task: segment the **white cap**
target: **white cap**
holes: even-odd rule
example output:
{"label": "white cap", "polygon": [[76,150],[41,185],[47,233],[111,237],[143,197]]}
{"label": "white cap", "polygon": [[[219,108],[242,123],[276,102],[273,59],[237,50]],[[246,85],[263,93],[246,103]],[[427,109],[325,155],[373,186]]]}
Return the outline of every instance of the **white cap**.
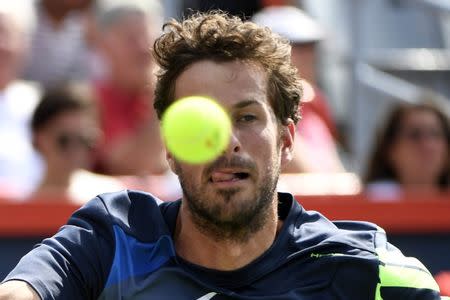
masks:
{"label": "white cap", "polygon": [[252,17],[252,21],[259,25],[268,27],[274,32],[288,39],[293,43],[306,43],[317,42],[323,39],[325,35],[323,28],[313,19],[298,8],[291,6],[270,6],[261,10]]}
{"label": "white cap", "polygon": [[132,12],[139,12],[149,16],[154,25],[159,29],[162,27],[163,17],[163,8],[159,0],[96,0],[95,9],[97,21],[100,25],[107,27],[107,26],[112,24],[121,18],[125,14]]}
{"label": "white cap", "polygon": [[26,0],[11,0],[9,1],[1,0],[0,7],[0,13],[5,15],[12,19],[12,21],[16,23],[25,34],[30,34],[35,26],[36,19],[34,7],[34,1]]}

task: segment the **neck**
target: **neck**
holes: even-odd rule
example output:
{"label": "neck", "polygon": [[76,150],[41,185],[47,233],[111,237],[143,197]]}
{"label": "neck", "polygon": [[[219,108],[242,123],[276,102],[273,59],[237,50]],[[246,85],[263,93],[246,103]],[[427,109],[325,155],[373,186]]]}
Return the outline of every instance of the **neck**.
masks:
{"label": "neck", "polygon": [[400,180],[401,183],[403,187],[406,191],[423,192],[436,192],[438,189],[436,181],[432,176],[426,176],[420,177],[414,176],[410,176],[408,177],[406,176]]}
{"label": "neck", "polygon": [[63,22],[64,18],[68,15],[69,11],[65,9],[63,5],[59,5],[57,2],[53,1],[45,1],[45,0],[41,2],[42,4],[42,8],[44,9],[45,13],[49,18],[54,26],[56,27]]}
{"label": "neck", "polygon": [[244,240],[228,239],[218,239],[214,236],[209,235],[205,230],[200,229],[193,220],[192,216],[185,202],[182,202],[177,220],[176,228],[174,237],[177,254],[184,259],[190,262],[207,268],[225,271],[234,270],[245,266],[253,261],[265,252],[274,242],[277,232],[282,227],[282,222],[278,220],[277,205],[277,199],[275,199],[271,208],[270,208],[268,221],[256,232],[253,233],[249,238]]}
{"label": "neck", "polygon": [[60,179],[59,180],[47,175],[38,187],[33,193],[34,201],[57,202],[62,202],[69,201],[69,181],[64,180]]}
{"label": "neck", "polygon": [[403,188],[406,192],[426,194],[430,194],[438,192],[438,188],[436,184],[432,182],[426,183],[420,182],[422,183],[416,183],[412,182],[414,183],[408,183],[402,184]]}
{"label": "neck", "polygon": [[47,171],[41,184],[41,187],[46,187],[57,188],[63,190],[68,189],[70,184],[70,180],[71,174],[70,172],[63,172],[65,173],[52,171],[52,168],[48,168]]}

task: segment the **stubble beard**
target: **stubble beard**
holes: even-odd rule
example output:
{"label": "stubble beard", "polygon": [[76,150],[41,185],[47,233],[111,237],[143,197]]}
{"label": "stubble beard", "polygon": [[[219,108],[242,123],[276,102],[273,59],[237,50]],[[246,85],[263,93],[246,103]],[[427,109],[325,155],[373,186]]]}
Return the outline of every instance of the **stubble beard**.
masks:
{"label": "stubble beard", "polygon": [[273,203],[280,171],[280,165],[273,162],[271,166],[267,168],[261,181],[256,187],[254,196],[239,200],[241,206],[230,213],[225,217],[223,212],[224,208],[223,206],[233,201],[235,196],[239,193],[240,189],[236,189],[218,190],[215,196],[223,198],[219,201],[211,201],[205,194],[202,187],[198,187],[192,184],[183,173],[181,169],[177,171],[185,200],[193,221],[199,231],[217,241],[222,241],[226,240],[231,242],[242,243],[246,241],[255,233],[262,229],[267,222],[273,217]]}

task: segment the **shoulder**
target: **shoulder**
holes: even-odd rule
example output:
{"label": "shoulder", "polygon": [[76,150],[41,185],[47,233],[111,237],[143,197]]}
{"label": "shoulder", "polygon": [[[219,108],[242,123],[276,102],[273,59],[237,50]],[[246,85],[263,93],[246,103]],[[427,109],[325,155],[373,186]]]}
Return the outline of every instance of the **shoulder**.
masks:
{"label": "shoulder", "polygon": [[427,269],[417,258],[405,256],[399,249],[389,243],[385,231],[380,227],[370,222],[338,221],[331,222],[317,212],[308,212],[310,218],[316,220],[310,224],[317,227],[310,236],[314,236],[315,244],[310,242],[310,257],[334,263],[337,265],[335,276],[337,282],[341,281],[345,282],[349,275],[356,282],[368,283],[375,291],[375,299],[439,299],[439,288],[431,273]]}
{"label": "shoulder", "polygon": [[319,212],[302,209],[300,214],[296,219],[293,234],[296,242],[300,249],[312,247],[316,249],[326,248],[327,251],[333,248],[339,248],[341,252],[345,249],[354,253],[357,250],[372,253],[376,253],[374,245],[375,240],[379,231],[384,232],[375,224],[369,222],[351,221],[331,221]]}
{"label": "shoulder", "polygon": [[122,222],[128,226],[130,225],[128,220],[129,214],[140,208],[144,209],[144,212],[151,214],[159,210],[159,206],[162,202],[161,200],[149,193],[135,190],[122,190],[120,191],[100,194],[91,201],[101,200],[111,218],[113,218],[115,222],[120,223]]}
{"label": "shoulder", "polygon": [[123,190],[118,192],[108,193],[101,194],[91,201],[96,201],[100,200],[104,206],[107,217],[113,228],[119,229],[127,234],[131,235],[142,241],[154,240],[156,238],[167,233],[167,229],[166,222],[160,208],[162,201],[156,197],[149,193],[133,190]]}
{"label": "shoulder", "polygon": [[[139,240],[145,241],[155,239],[160,233],[160,228],[164,228],[165,224],[159,205],[162,201],[148,193],[131,190],[120,190],[122,191],[101,194],[92,199],[75,211],[67,223],[63,228],[69,227],[80,228],[87,228],[104,236],[114,237],[118,230]],[[60,234],[68,231],[61,230]]]}
{"label": "shoulder", "polygon": [[378,269],[379,279],[379,283],[377,287],[377,294],[384,295],[382,299],[397,299],[409,297],[413,299],[439,299],[439,287],[429,270],[415,257],[407,257],[397,248],[388,242],[384,230],[379,228],[374,245],[379,264]]}
{"label": "shoulder", "polygon": [[[352,244],[355,249],[362,250],[366,250],[358,255],[358,257],[375,263],[378,275],[378,283],[376,287],[376,299],[439,299],[439,288],[431,273],[428,270],[417,258],[405,256],[400,250],[389,242],[385,231],[380,227],[375,224],[367,222],[334,222],[339,229],[340,233],[345,234],[338,239],[343,239]],[[364,248],[360,247],[364,244]]]}
{"label": "shoulder", "polygon": [[335,272],[336,282],[346,282],[349,275],[355,282],[359,281],[368,283],[374,290],[379,299],[439,299],[439,288],[432,275],[418,259],[406,256],[397,248],[388,242],[386,232],[374,223],[354,221],[331,221],[321,214],[317,212],[302,209],[295,221],[293,234],[300,253],[305,253],[317,263],[321,262],[328,265],[332,264],[336,265]]}

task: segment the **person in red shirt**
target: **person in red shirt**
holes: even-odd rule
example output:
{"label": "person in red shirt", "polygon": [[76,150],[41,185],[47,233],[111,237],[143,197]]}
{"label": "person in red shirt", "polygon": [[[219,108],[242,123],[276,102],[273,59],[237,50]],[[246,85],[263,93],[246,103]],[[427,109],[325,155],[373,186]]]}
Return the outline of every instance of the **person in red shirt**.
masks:
{"label": "person in red shirt", "polygon": [[104,137],[97,152],[96,172],[112,175],[135,175],[158,174],[164,173],[168,169],[159,132],[159,126],[152,106],[153,100],[153,78],[154,64],[149,52],[157,31],[159,18],[158,10],[150,5],[143,7],[125,2],[117,2],[112,5],[105,4],[99,6],[95,15],[95,42],[96,50],[104,68],[100,77],[94,81],[93,85],[98,102],[102,129],[104,133]]}
{"label": "person in red shirt", "polygon": [[323,39],[326,34],[317,22],[295,6],[269,6],[254,15],[252,20],[261,25],[269,27],[271,30],[288,39],[292,44],[291,59],[293,64],[300,70],[303,81],[304,95],[302,99],[301,111],[303,116],[297,127],[297,133],[294,159],[286,169],[285,173],[311,173],[326,173],[343,172],[344,168],[338,155],[336,142],[337,136],[337,129],[328,104],[324,95],[315,84],[316,80],[316,44]]}

